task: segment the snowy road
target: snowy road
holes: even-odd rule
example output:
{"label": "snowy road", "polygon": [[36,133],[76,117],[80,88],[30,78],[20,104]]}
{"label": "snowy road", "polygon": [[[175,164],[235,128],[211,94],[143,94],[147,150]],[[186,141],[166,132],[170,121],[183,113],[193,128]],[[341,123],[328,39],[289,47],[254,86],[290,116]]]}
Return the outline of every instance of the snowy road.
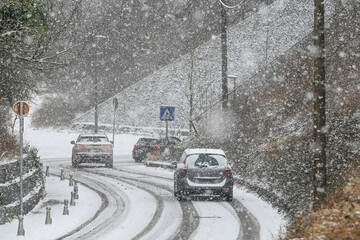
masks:
{"label": "snowy road", "polygon": [[236,199],[231,203],[219,201],[192,201],[178,202],[173,195],[173,173],[167,170],[147,168],[140,164],[134,162],[131,156],[119,156],[114,159],[114,169],[109,169],[102,166],[82,165],[76,169],[71,167],[69,158],[47,160],[43,159],[44,163],[49,165],[53,172],[59,172],[63,168],[67,174],[72,174],[75,179],[97,191],[102,199],[103,203],[97,212],[96,216],[79,227],[75,227],[59,239],[120,239],[168,239],[260,239],[260,228],[257,219]]}

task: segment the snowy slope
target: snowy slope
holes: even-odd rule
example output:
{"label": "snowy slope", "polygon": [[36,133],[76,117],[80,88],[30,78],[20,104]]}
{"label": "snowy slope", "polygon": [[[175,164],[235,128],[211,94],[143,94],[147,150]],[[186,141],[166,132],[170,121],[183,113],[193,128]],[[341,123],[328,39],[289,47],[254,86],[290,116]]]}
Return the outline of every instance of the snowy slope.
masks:
{"label": "snowy slope", "polygon": [[[267,59],[268,63],[280,56],[298,42],[311,33],[313,25],[313,1],[309,0],[298,1],[288,0],[279,0],[268,6],[229,29],[228,34],[228,50],[229,60],[228,73],[237,76],[237,84],[245,83],[250,77],[265,67],[266,43],[267,39]],[[116,95],[120,103],[116,116],[118,126],[164,127],[164,123],[159,120],[159,107],[163,105],[176,106],[175,121],[168,127],[176,129],[187,128],[189,117],[189,79],[191,54],[187,54],[143,79]],[[194,87],[194,117],[220,98],[221,61],[220,40],[219,36],[214,36],[212,40],[197,48],[194,52],[194,69],[193,73]],[[112,104],[113,98],[111,98],[101,104],[99,108],[99,124],[112,124],[113,108]],[[73,123],[92,123],[94,118],[94,108],[75,119]],[[328,17],[334,15],[334,0],[327,0],[326,7]]]}

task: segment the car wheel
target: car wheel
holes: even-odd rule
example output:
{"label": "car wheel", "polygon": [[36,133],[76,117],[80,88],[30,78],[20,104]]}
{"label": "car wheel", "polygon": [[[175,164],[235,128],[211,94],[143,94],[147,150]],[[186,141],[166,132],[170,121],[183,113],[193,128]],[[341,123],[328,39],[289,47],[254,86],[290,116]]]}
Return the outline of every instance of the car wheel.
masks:
{"label": "car wheel", "polygon": [[141,155],[138,159],[138,162],[142,162],[145,158],[144,154],[142,157]]}
{"label": "car wheel", "polygon": [[231,192],[226,195],[225,196],[225,201],[230,202],[233,200],[233,193]]}
{"label": "car wheel", "polygon": [[113,158],[111,158],[107,163],[106,161],[105,166],[109,168],[113,168]]}
{"label": "car wheel", "polygon": [[175,198],[179,201],[181,201],[185,200],[184,196],[182,195],[181,191],[178,191],[178,188],[175,182],[174,183],[174,194]]}
{"label": "car wheel", "polygon": [[72,167],[76,168],[80,165],[74,160],[74,156],[72,156]]}

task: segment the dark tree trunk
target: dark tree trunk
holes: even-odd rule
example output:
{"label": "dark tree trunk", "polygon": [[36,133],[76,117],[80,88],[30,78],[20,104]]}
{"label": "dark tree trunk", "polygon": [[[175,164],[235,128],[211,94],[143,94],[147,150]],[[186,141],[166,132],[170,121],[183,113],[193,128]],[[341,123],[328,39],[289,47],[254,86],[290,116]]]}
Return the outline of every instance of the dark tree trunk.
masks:
{"label": "dark tree trunk", "polygon": [[222,107],[224,110],[228,108],[228,88],[227,59],[227,15],[225,7],[221,4],[221,42],[222,62]]}
{"label": "dark tree trunk", "polygon": [[313,83],[314,101],[314,111],[313,115],[314,123],[314,179],[314,208],[318,208],[320,204],[325,202],[327,193],[326,178],[326,123],[325,100],[325,49],[324,26],[324,0],[314,0],[314,45],[315,49],[314,64],[314,79]]}

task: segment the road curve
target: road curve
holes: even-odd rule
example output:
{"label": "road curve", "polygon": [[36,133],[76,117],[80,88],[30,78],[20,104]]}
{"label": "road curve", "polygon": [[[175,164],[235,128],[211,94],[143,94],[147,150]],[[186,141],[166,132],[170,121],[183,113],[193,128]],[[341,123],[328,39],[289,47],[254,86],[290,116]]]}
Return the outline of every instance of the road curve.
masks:
{"label": "road curve", "polygon": [[[99,194],[103,202],[101,206],[93,217],[80,226],[73,229],[59,239],[96,239],[100,237],[104,239],[117,239],[116,236],[125,239],[169,239],[212,239],[205,236],[210,213],[217,212],[218,216],[212,219],[213,231],[217,232],[216,228],[229,225],[235,226],[229,230],[232,239],[260,239],[259,233],[260,229],[258,221],[238,200],[234,199],[232,203],[214,201],[208,202],[193,201],[179,202],[173,197],[173,179],[169,174],[165,175],[144,169],[142,164],[136,163],[129,157],[120,157],[115,159],[113,169],[92,166],[80,167],[76,169],[71,167],[69,159],[51,160],[51,167],[60,173],[60,168],[76,177],[76,179]],[[145,207],[138,204],[133,195],[141,195],[145,200]],[[143,220],[133,229],[133,224],[139,218]],[[130,234],[123,235],[127,229],[132,229]],[[144,221],[143,215],[148,216]]]}

